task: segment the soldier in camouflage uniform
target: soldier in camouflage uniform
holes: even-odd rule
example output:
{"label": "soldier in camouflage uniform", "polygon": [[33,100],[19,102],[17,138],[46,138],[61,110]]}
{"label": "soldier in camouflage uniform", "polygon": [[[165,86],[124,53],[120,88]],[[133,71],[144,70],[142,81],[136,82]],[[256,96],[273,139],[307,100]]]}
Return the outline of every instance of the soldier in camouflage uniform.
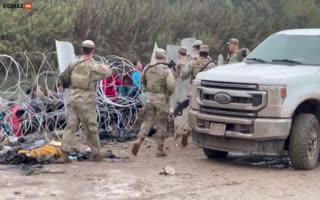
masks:
{"label": "soldier in camouflage uniform", "polygon": [[[187,49],[184,47],[180,47],[179,51],[178,52],[178,63],[176,68],[177,68],[175,75],[175,78],[179,78],[181,74],[181,72],[185,67],[189,61],[189,59],[187,56]],[[187,120],[186,112],[184,111],[183,111],[181,116],[176,116],[174,126],[175,124],[175,132],[174,130],[175,139],[177,139],[181,132],[183,127],[184,127],[184,124]]]}
{"label": "soldier in camouflage uniform", "polygon": [[229,64],[238,62],[238,58],[239,44],[239,40],[235,38],[231,38],[233,39],[230,39],[228,43],[227,43],[229,51],[229,53],[230,53],[226,63]]}
{"label": "soldier in camouflage uniform", "polygon": [[167,129],[168,125],[169,109],[169,97],[174,91],[175,83],[175,79],[173,75],[171,70],[165,65],[160,63],[165,63],[167,58],[166,53],[164,49],[158,49],[155,54],[156,60],[156,64],[152,65],[147,65],[142,73],[141,80],[146,97],[145,112],[143,118],[143,122],[137,141],[134,142],[132,150],[133,155],[137,155],[137,154],[142,143],[148,134],[148,133],[152,126],[156,129],[156,134],[154,135],[157,144],[157,148],[156,157],[161,157],[166,156],[164,149],[164,140],[169,137]]}
{"label": "soldier in camouflage uniform", "polygon": [[180,47],[179,51],[178,52],[178,63],[176,67],[176,72],[174,74],[176,79],[177,78],[179,77],[182,70],[187,63],[188,62],[187,53],[187,49],[184,47]]}
{"label": "soldier in camouflage uniform", "polygon": [[192,79],[193,80],[200,71],[206,71],[215,67],[215,65],[210,58],[208,54],[209,54],[209,48],[207,45],[203,45],[200,47],[200,51],[199,56],[196,60],[192,61],[189,62],[186,66],[181,72],[181,77],[184,81],[185,80],[191,75]]}
{"label": "soldier in camouflage uniform", "polygon": [[[181,80],[186,80],[191,74],[191,82],[196,77],[199,72],[206,71],[216,67],[209,56],[209,47],[206,45],[201,45],[200,50],[199,57],[195,60],[188,63],[185,68],[181,71]],[[183,131],[181,131],[183,135],[182,136],[181,144],[182,146],[186,146],[187,145],[188,137],[191,133],[191,129],[188,124],[189,123],[184,123],[186,124],[182,127]]]}
{"label": "soldier in camouflage uniform", "polygon": [[190,60],[196,60],[199,56],[200,50],[200,46],[204,44],[203,43],[201,40],[195,40],[193,44],[193,53],[190,57]]}
{"label": "soldier in camouflage uniform", "polygon": [[100,153],[100,141],[97,128],[96,101],[96,86],[98,81],[106,79],[112,75],[111,69],[107,66],[103,64],[96,64],[92,57],[95,45],[91,40],[87,40],[82,43],[82,57],[69,66],[64,73],[71,77],[71,82],[68,102],[67,107],[68,115],[67,126],[63,133],[62,142],[62,153],[60,161],[61,162],[65,163],[70,161],[68,156],[74,145],[76,133],[79,127],[80,121],[85,132],[88,144],[91,148],[93,160],[98,161],[102,160],[102,157]]}

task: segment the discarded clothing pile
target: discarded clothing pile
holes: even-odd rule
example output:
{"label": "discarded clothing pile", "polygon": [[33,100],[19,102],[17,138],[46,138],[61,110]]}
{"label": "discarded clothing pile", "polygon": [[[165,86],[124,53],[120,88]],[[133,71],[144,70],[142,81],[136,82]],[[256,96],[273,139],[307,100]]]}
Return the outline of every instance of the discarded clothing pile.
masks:
{"label": "discarded clothing pile", "polygon": [[59,142],[55,142],[55,141],[48,143],[44,141],[46,140],[40,140],[30,144],[23,143],[21,144],[17,144],[10,146],[4,146],[0,147],[0,164],[9,164],[11,165],[28,164],[32,165],[37,164],[46,164],[53,163],[60,157],[61,153],[60,149],[61,143]]}
{"label": "discarded clothing pile", "polygon": [[31,150],[20,150],[19,149],[18,154],[25,154],[29,157],[39,158],[42,157],[46,156],[49,157],[60,157],[61,153],[60,149],[54,146],[50,145],[45,145],[45,146]]}
{"label": "discarded clothing pile", "polygon": [[[50,142],[44,139],[40,138],[25,139],[20,137],[18,141],[3,145],[0,144],[0,164],[17,165],[25,165],[48,164],[57,163],[58,158],[60,158],[61,154],[61,142],[53,140]],[[92,154],[90,148],[83,152],[82,152],[77,149],[73,149],[69,157],[72,160],[83,161],[92,159]],[[115,156],[111,150],[108,150],[103,156],[110,159],[129,159]]]}

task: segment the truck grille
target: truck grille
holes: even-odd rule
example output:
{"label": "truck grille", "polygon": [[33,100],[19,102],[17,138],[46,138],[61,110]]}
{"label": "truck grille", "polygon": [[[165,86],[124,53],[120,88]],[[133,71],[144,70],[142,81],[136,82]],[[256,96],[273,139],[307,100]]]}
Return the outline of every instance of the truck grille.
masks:
{"label": "truck grille", "polygon": [[236,116],[253,118],[257,116],[258,115],[254,112],[250,112],[241,110],[225,109],[217,108],[205,107],[201,107],[200,110],[201,112],[206,113],[214,114],[219,115],[225,115]]}
{"label": "truck grille", "polygon": [[220,88],[225,89],[242,90],[258,90],[258,85],[256,84],[252,84],[238,83],[234,83],[222,82],[208,81],[205,80],[201,81],[201,86],[207,87],[210,88]]}
{"label": "truck grille", "polygon": [[[262,95],[256,94],[258,95],[253,95],[253,97],[252,98],[244,97],[239,97],[235,96],[231,97],[233,99],[229,102],[231,103],[248,104],[254,104],[252,105],[257,106],[261,104],[262,102]],[[216,96],[212,94],[203,94],[202,97],[203,100],[215,101],[214,97]]]}
{"label": "truck grille", "polygon": [[215,114],[217,115],[234,116],[250,118],[254,118],[257,117],[257,113],[264,108],[267,104],[267,91],[259,91],[259,86],[255,84],[251,84],[220,82],[208,81],[202,80],[201,85],[197,87],[199,97],[197,101],[200,105],[200,112],[207,113]]}

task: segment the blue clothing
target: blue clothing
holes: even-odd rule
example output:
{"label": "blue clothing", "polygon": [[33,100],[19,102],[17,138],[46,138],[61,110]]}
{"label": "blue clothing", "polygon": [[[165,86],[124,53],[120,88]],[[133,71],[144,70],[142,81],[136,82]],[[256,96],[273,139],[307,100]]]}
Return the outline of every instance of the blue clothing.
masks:
{"label": "blue clothing", "polygon": [[140,88],[135,86],[134,87],[128,86],[118,86],[117,88],[117,92],[120,93],[121,96],[124,97],[135,97],[135,96],[140,94]]}
{"label": "blue clothing", "polygon": [[7,136],[12,136],[13,134],[12,129],[8,123],[4,121],[0,122],[0,130],[3,130]]}
{"label": "blue clothing", "polygon": [[133,83],[134,86],[137,87],[141,87],[141,79],[140,72],[138,71],[134,71],[132,75]]}
{"label": "blue clothing", "polygon": [[117,87],[117,92],[120,93],[121,96],[123,97],[127,97],[130,92],[131,88],[130,86],[122,85]]}

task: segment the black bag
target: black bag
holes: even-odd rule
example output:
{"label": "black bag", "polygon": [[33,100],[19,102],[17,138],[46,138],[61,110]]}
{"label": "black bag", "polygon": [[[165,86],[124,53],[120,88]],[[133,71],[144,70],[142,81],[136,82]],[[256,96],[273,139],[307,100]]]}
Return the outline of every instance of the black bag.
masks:
{"label": "black bag", "polygon": [[58,78],[58,79],[61,84],[63,88],[69,88],[71,84],[71,77],[65,73],[61,73]]}

